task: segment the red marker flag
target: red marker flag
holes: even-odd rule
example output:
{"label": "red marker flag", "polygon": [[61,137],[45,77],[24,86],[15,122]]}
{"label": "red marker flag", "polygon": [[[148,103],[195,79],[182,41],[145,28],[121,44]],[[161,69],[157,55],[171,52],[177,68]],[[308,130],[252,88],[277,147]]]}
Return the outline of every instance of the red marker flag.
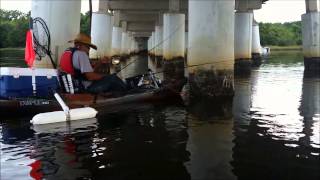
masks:
{"label": "red marker flag", "polygon": [[33,42],[32,31],[33,30],[29,29],[26,34],[26,39],[25,56],[25,60],[28,66],[31,67],[32,67],[35,59],[35,52],[33,48]]}

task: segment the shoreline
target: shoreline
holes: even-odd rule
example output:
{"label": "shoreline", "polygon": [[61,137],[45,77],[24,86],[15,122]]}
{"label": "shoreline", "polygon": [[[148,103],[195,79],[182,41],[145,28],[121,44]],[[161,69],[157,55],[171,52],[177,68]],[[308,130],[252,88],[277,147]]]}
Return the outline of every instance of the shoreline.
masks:
{"label": "shoreline", "polygon": [[285,50],[292,51],[302,51],[303,49],[303,47],[301,46],[266,46],[264,47],[269,47],[270,49],[270,51],[281,51]]}
{"label": "shoreline", "polygon": [[13,50],[23,50],[26,48],[22,47],[11,47],[7,48],[0,48],[0,51],[7,51],[10,50],[8,51]]}

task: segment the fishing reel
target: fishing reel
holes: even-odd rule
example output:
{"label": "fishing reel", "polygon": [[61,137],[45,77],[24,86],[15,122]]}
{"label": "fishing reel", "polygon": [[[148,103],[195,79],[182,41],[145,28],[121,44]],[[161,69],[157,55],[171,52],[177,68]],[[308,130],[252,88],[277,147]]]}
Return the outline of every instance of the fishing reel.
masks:
{"label": "fishing reel", "polygon": [[148,73],[144,75],[143,74],[139,81],[137,85],[139,87],[152,88],[156,88],[156,89],[160,88],[161,84],[162,83],[160,79],[156,77],[152,71],[153,70],[148,69]]}

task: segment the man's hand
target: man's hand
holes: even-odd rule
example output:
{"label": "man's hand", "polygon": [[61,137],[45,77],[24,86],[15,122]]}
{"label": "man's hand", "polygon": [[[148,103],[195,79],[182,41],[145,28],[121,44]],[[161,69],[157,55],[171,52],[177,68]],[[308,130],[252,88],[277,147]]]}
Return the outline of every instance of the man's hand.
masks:
{"label": "man's hand", "polygon": [[109,74],[110,72],[110,65],[111,59],[107,57],[102,57],[104,58],[100,58],[99,60],[95,62],[93,66],[94,70],[94,72],[100,73],[103,74]]}
{"label": "man's hand", "polygon": [[106,57],[102,57],[100,60],[101,63],[105,64],[109,64],[111,62],[111,58]]}

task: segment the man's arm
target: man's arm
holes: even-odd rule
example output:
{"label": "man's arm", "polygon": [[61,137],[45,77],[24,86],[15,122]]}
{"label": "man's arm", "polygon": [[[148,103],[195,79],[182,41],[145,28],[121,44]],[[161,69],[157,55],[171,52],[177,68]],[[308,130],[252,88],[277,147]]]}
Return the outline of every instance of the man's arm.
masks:
{"label": "man's arm", "polygon": [[104,75],[99,74],[94,72],[88,72],[84,73],[84,74],[87,80],[94,81],[94,80],[98,80],[102,79]]}
{"label": "man's arm", "polygon": [[73,56],[74,60],[74,67],[80,70],[82,74],[86,77],[87,80],[92,81],[99,80],[103,78],[103,75],[95,72],[94,71],[90,63],[90,61],[88,55],[84,52],[80,51],[76,51]]}

